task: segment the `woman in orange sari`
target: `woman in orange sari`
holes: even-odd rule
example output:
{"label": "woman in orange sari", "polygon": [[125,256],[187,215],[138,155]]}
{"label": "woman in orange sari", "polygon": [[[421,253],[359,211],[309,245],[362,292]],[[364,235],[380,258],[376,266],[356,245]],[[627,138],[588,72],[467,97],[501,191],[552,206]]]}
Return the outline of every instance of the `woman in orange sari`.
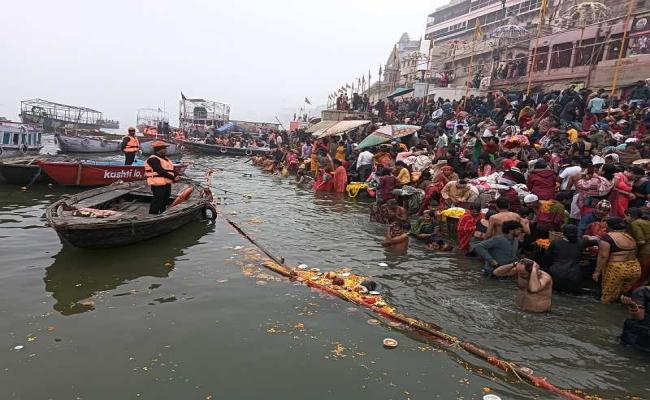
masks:
{"label": "woman in orange sari", "polygon": [[342,161],[338,159],[334,159],[334,164],[336,168],[333,175],[333,184],[332,191],[338,193],[344,193],[348,182],[347,172],[344,166]]}

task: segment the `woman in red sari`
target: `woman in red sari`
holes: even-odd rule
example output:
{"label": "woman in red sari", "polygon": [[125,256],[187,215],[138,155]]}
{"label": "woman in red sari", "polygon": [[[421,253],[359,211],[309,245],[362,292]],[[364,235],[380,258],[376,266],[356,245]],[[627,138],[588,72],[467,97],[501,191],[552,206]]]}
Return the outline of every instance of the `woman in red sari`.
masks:
{"label": "woman in red sari", "polygon": [[330,167],[326,167],[325,169],[320,169],[313,187],[313,189],[317,191],[328,192],[332,192],[334,187],[333,180],[332,171]]}
{"label": "woman in red sari", "polygon": [[458,249],[461,251],[466,253],[470,251],[470,243],[475,231],[477,222],[484,216],[481,212],[479,204],[473,203],[465,213],[459,220],[457,227]]}
{"label": "woman in red sari", "polygon": [[456,182],[459,178],[452,167],[446,164],[435,176],[432,183],[425,189],[425,195],[422,202],[422,205],[418,213],[418,214],[422,214],[428,208],[431,199],[435,193],[440,193],[446,184],[451,181],[456,180]]}
{"label": "woman in red sari", "polygon": [[609,199],[612,206],[610,214],[612,216],[623,218],[625,217],[625,210],[628,209],[630,200],[635,198],[635,196],[632,192],[632,181],[634,175],[631,169],[627,169],[622,173],[616,173],[613,180],[614,188],[613,188]]}

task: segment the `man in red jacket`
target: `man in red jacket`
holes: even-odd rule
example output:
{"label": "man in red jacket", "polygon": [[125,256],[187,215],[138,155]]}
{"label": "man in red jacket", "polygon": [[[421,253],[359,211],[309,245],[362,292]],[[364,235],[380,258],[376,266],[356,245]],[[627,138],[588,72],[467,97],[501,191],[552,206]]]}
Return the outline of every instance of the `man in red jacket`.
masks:
{"label": "man in red jacket", "polygon": [[548,169],[546,161],[542,160],[538,160],[535,164],[534,170],[530,172],[528,178],[527,183],[528,189],[540,199],[538,200],[550,200],[555,198],[556,186],[556,179],[557,181],[556,173],[552,170]]}

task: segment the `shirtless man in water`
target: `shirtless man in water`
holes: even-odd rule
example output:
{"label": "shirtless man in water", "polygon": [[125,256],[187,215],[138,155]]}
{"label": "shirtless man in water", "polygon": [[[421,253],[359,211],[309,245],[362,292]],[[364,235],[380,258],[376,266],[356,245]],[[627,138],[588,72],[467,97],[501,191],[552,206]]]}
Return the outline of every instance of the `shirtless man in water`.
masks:
{"label": "shirtless man in water", "polygon": [[496,207],[498,212],[489,218],[487,231],[485,235],[485,239],[495,236],[501,233],[503,223],[507,221],[514,221],[519,222],[522,226],[524,234],[530,234],[530,227],[528,219],[522,217],[517,213],[509,211],[510,203],[507,199],[501,197],[496,200]]}
{"label": "shirtless man in water", "polygon": [[553,284],[551,276],[547,273],[539,269],[539,265],[530,259],[524,258],[515,263],[503,265],[495,269],[493,273],[496,277],[517,276],[517,280],[518,292],[515,301],[516,305],[525,311],[536,312],[550,312],[551,306],[552,288]]}
{"label": "shirtless man in water", "polygon": [[395,252],[402,253],[406,253],[408,248],[409,243],[409,239],[408,232],[409,231],[408,224],[404,224],[401,222],[396,222],[389,225],[385,238],[382,242],[382,246],[387,248]]}

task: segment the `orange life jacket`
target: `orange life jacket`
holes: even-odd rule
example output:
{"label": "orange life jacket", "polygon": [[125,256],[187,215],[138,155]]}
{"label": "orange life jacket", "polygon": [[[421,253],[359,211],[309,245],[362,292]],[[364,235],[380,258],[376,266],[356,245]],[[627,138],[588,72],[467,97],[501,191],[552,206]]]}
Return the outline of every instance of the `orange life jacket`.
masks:
{"label": "orange life jacket", "polygon": [[123,151],[127,153],[137,152],[140,148],[139,144],[139,140],[135,137],[129,135],[125,137],[129,139]]}
{"label": "orange life jacket", "polygon": [[159,175],[158,173],[154,171],[148,162],[153,158],[157,158],[160,162],[161,167],[167,172],[174,175],[174,168],[172,162],[164,158],[159,157],[155,155],[150,156],[145,163],[145,175],[147,179],[147,184],[151,186],[161,186],[173,183],[173,180]]}

